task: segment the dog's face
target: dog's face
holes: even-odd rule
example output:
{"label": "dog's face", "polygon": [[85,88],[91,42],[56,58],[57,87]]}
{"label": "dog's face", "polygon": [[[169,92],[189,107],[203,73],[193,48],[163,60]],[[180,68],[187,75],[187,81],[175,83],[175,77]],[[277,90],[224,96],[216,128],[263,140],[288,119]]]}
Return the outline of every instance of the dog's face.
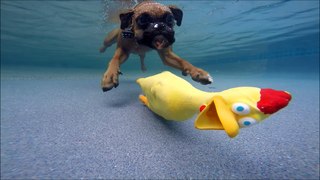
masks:
{"label": "dog's face", "polygon": [[125,29],[131,26],[135,38],[139,44],[147,46],[151,48],[159,50],[167,47],[173,44],[175,40],[173,27],[176,23],[179,27],[182,21],[183,13],[180,9],[174,6],[166,6],[158,3],[145,1],[139,4],[132,9],[127,12],[120,14],[121,25],[121,29]]}

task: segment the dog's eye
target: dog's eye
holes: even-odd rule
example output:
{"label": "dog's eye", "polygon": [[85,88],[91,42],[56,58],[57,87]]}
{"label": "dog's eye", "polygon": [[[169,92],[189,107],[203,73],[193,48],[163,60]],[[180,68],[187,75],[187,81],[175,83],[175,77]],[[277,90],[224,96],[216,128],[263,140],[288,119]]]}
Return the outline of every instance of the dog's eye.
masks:
{"label": "dog's eye", "polygon": [[149,22],[150,24],[152,20],[150,16],[145,14],[141,15],[138,19],[137,23],[139,24],[137,25],[144,26],[145,26],[149,24]]}

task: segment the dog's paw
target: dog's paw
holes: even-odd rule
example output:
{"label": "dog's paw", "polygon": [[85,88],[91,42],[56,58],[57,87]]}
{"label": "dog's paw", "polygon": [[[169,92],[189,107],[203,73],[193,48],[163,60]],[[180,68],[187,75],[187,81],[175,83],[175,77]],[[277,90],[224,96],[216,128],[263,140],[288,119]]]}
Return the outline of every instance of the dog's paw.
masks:
{"label": "dog's paw", "polygon": [[197,81],[204,85],[210,84],[213,83],[213,78],[208,74],[206,75],[200,75],[197,79]]}
{"label": "dog's paw", "polygon": [[110,72],[109,71],[105,73],[101,82],[101,86],[104,93],[105,92],[111,90],[113,88],[117,88],[119,84],[119,80],[118,79],[119,74],[123,74],[120,71]]}
{"label": "dog's paw", "polygon": [[189,74],[193,80],[200,83],[204,85],[211,84],[213,81],[213,79],[208,73],[201,69],[195,68],[197,69],[194,69],[190,71],[184,71],[181,73],[185,76]]}
{"label": "dog's paw", "polygon": [[99,50],[100,53],[106,52],[104,51],[108,48],[104,46],[102,46]]}

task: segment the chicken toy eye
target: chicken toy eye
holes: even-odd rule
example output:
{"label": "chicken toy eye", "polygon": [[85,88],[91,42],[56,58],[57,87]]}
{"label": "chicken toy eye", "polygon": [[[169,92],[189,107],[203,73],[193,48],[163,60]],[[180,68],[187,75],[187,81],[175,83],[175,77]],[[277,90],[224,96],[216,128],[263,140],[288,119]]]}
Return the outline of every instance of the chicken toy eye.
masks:
{"label": "chicken toy eye", "polygon": [[257,123],[258,122],[254,119],[249,117],[244,117],[246,118],[241,118],[238,122],[238,124],[242,127],[248,127],[253,125]]}
{"label": "chicken toy eye", "polygon": [[247,104],[241,103],[235,103],[234,105],[233,103],[232,110],[233,112],[239,115],[246,115],[250,113],[250,108]]}

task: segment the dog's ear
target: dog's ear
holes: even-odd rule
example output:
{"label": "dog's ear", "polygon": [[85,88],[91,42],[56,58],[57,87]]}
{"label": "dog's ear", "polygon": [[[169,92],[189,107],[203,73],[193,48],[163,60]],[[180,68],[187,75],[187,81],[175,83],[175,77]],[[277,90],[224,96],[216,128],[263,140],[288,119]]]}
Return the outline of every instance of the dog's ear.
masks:
{"label": "dog's ear", "polygon": [[128,10],[127,11],[122,13],[119,15],[121,23],[121,26],[120,26],[122,30],[123,30],[128,27],[129,27],[129,26],[132,22],[132,17],[134,13],[132,9]]}
{"label": "dog's ear", "polygon": [[170,5],[168,6],[173,14],[178,26],[180,26],[182,21],[183,15],[183,11],[179,8],[173,5]]}

